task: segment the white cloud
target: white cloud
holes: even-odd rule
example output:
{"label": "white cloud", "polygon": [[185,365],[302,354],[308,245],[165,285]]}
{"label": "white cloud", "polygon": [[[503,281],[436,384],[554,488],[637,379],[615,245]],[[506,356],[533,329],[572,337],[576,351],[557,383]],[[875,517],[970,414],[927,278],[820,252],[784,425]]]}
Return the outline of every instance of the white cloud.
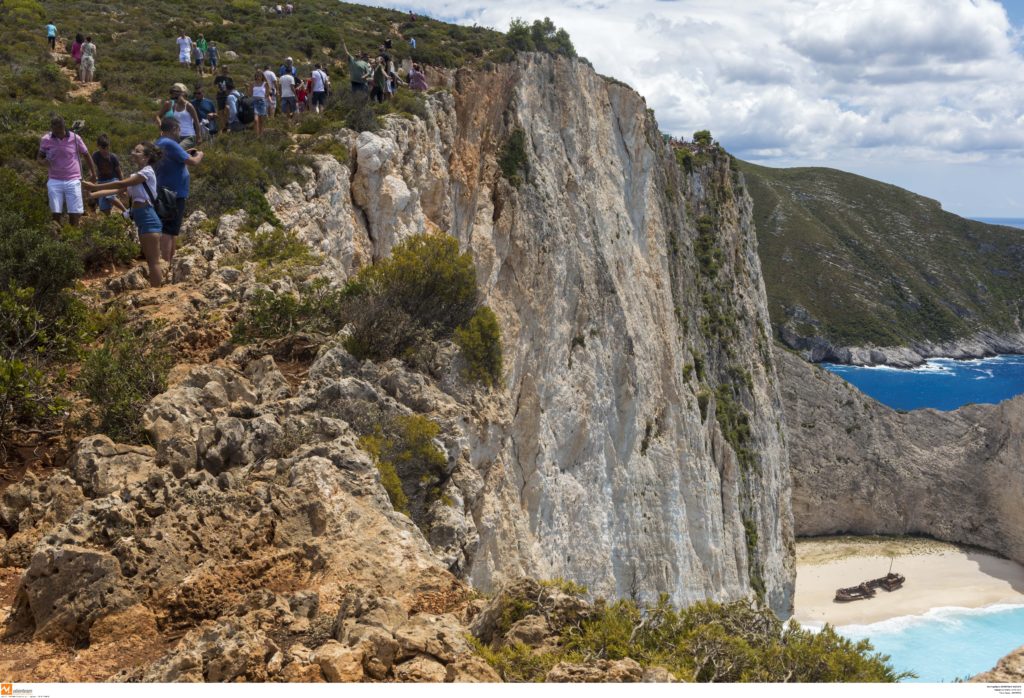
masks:
{"label": "white cloud", "polygon": [[484,5],[466,0],[419,0],[417,10],[504,30],[513,16],[532,20],[546,16],[569,31],[580,54],[589,57],[597,70],[631,84],[646,97],[664,130],[680,136],[707,127],[732,153],[769,164],[874,162],[880,157],[935,164],[1015,158],[1024,152],[1024,92],[1018,87],[1024,75],[1024,61],[1016,50],[1020,38],[997,0],[750,0],[743,2],[712,0],[547,3],[536,0],[495,0]]}

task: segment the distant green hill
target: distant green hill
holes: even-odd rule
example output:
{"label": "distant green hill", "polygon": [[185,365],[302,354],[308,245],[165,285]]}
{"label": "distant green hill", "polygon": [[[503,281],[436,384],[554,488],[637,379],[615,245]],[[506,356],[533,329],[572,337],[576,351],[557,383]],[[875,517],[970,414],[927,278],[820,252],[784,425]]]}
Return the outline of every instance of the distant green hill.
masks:
{"label": "distant green hill", "polygon": [[983,330],[1016,332],[1024,309],[1024,231],[967,220],[942,210],[938,202],[899,188],[845,172],[823,168],[775,169],[739,162],[754,204],[759,249],[773,324],[791,346],[800,338],[820,337],[838,346],[896,346],[918,341],[936,341],[964,338]]}

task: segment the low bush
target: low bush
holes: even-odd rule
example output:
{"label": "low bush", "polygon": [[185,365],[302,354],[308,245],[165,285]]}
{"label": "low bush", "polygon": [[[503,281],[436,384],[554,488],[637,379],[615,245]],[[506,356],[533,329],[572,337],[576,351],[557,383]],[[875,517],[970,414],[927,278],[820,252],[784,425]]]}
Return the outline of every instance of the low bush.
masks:
{"label": "low bush", "polygon": [[454,330],[471,318],[477,306],[476,276],[471,254],[459,252],[458,241],[447,235],[419,235],[408,238],[394,247],[391,256],[361,270],[349,287],[349,292],[355,300],[348,306],[353,329],[345,347],[356,357],[377,360],[406,356],[425,341],[451,337]]}
{"label": "low bush", "polygon": [[242,316],[234,327],[232,338],[235,343],[243,343],[286,336],[300,331],[313,333],[332,334],[340,330],[344,325],[343,303],[347,297],[346,291],[329,288],[325,280],[319,279],[307,284],[298,295],[286,293],[278,294],[268,291],[257,291],[247,304]]}
{"label": "low bush", "polygon": [[767,608],[749,599],[726,604],[705,601],[677,611],[664,596],[654,605],[641,605],[625,599],[613,603],[597,600],[589,617],[568,622],[560,628],[558,645],[549,649],[533,649],[516,643],[495,649],[475,643],[477,651],[508,681],[541,681],[557,662],[585,662],[631,658],[644,667],[664,667],[683,682],[896,682],[913,674],[896,672],[888,663],[888,656],[875,654],[869,640],[851,641],[837,634],[829,625],[819,632],[807,632],[794,622],[783,623]]}
{"label": "low bush", "polygon": [[518,188],[529,174],[529,164],[525,148],[525,132],[518,128],[512,130],[506,143],[502,149],[498,162],[501,171],[505,178],[514,186]]}
{"label": "low bush", "polygon": [[488,306],[481,306],[464,326],[457,329],[454,336],[455,341],[459,346],[468,364],[467,378],[492,386],[500,383],[503,366],[503,358],[500,327],[493,311]]}
{"label": "low bush", "polygon": [[98,428],[118,441],[137,442],[143,438],[139,416],[146,403],[153,397],[166,389],[167,375],[174,362],[171,350],[154,337],[151,326],[130,327],[120,321],[107,328],[100,346],[87,353],[83,361],[76,387],[92,402],[98,416]]}
{"label": "low bush", "polygon": [[431,501],[440,497],[438,487],[445,477],[447,461],[444,453],[435,446],[434,439],[440,434],[440,427],[430,419],[421,415],[407,415],[384,421],[383,426],[378,425],[372,433],[364,435],[359,441],[359,445],[371,455],[381,475],[382,482],[396,511],[409,514],[410,491],[416,486],[427,493],[427,499]]}
{"label": "low bush", "polygon": [[139,246],[132,224],[120,215],[113,214],[108,216],[88,216],[83,218],[80,227],[65,226],[61,234],[62,239],[72,244],[76,249],[85,271],[104,270],[114,264],[127,264],[135,258],[139,251]]}
{"label": "low bush", "polygon": [[31,356],[24,359],[0,357],[0,462],[4,462],[12,430],[17,425],[36,426],[50,418],[55,417],[67,408],[67,402],[56,394],[56,386],[64,376],[43,369],[45,368]]}

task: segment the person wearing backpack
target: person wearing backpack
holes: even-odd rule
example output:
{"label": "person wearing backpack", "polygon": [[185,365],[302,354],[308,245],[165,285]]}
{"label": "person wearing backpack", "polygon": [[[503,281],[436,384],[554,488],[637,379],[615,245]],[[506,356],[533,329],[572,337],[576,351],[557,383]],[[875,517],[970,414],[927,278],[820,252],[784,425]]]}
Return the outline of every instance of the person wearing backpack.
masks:
{"label": "person wearing backpack", "polygon": [[220,125],[220,130],[224,130],[228,128],[230,123],[230,116],[227,103],[228,96],[235,88],[234,82],[229,73],[229,69],[226,65],[221,67],[219,75],[213,79],[217,90],[216,95],[216,102],[218,118]]}
{"label": "person wearing backpack", "polygon": [[234,132],[245,130],[255,119],[255,110],[253,102],[251,98],[245,97],[236,89],[232,89],[228,95],[226,100],[228,115],[228,130]]}
{"label": "person wearing backpack", "polygon": [[322,69],[321,64],[317,64],[311,73],[312,87],[311,107],[315,113],[319,113],[326,108],[326,99],[329,80],[326,74]]}
{"label": "person wearing backpack", "polygon": [[86,182],[82,185],[89,193],[90,198],[101,200],[105,197],[114,197],[122,192],[127,192],[131,201],[130,217],[138,229],[140,244],[148,266],[150,284],[155,287],[162,285],[161,254],[161,243],[163,224],[155,210],[156,197],[155,193],[158,189],[157,178],[153,167],[162,157],[162,150],[153,143],[139,142],[131,152],[131,159],[139,169],[127,178],[96,184]]}
{"label": "person wearing backpack", "polygon": [[166,117],[161,121],[160,136],[155,145],[161,149],[163,154],[155,167],[158,188],[166,188],[176,192],[176,209],[171,220],[164,220],[163,231],[160,242],[162,258],[168,263],[172,261],[185,212],[186,200],[189,195],[190,177],[188,167],[200,164],[204,156],[203,152],[193,149],[187,151],[179,145],[180,128],[178,120],[172,117]]}

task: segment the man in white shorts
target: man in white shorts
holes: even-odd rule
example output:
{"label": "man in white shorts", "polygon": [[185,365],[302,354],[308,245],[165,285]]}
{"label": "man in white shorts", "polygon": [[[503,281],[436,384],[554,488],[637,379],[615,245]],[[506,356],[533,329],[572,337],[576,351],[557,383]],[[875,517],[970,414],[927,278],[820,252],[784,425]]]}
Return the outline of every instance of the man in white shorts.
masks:
{"label": "man in white shorts", "polygon": [[81,166],[80,157],[84,159],[90,169],[92,182],[98,178],[95,165],[88,149],[79,135],[68,131],[63,118],[55,115],[51,121],[51,132],[41,138],[37,159],[48,163],[49,175],[47,186],[48,196],[53,219],[59,222],[64,211],[68,213],[70,225],[77,226],[84,209],[81,188]]}
{"label": "man in white shorts", "polygon": [[179,63],[187,67],[191,67],[192,46],[193,42],[183,31],[179,36],[176,41],[178,47],[179,57]]}
{"label": "man in white shorts", "polygon": [[270,117],[274,116],[277,104],[278,82],[277,76],[268,64],[264,66],[264,75],[267,81],[268,89],[267,99],[268,115]]}

